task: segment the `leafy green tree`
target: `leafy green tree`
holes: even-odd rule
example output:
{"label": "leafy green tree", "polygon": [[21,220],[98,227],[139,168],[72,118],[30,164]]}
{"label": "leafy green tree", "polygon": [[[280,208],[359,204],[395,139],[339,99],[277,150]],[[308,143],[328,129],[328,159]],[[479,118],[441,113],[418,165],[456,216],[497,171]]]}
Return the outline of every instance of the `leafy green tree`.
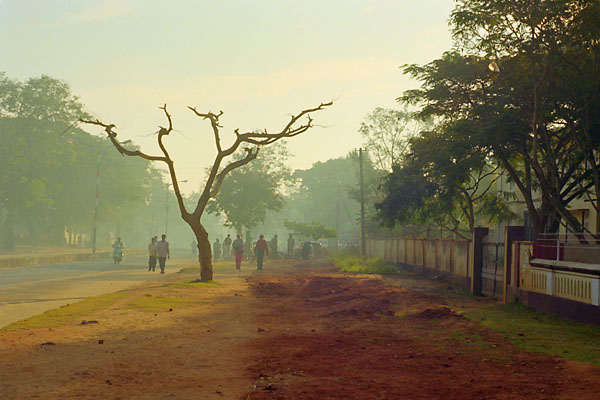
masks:
{"label": "leafy green tree", "polygon": [[299,181],[297,189],[291,192],[286,201],[284,218],[305,222],[316,220],[325,225],[335,227],[336,231],[342,233],[356,232],[356,219],[360,210],[360,206],[349,192],[349,188],[353,188],[358,185],[357,170],[358,164],[354,156],[349,155],[342,158],[331,159],[323,162],[315,162],[311,168],[304,170],[295,170],[294,177]]}
{"label": "leafy green tree", "polygon": [[[207,212],[218,215],[223,214],[225,218],[225,226],[234,228],[238,233],[242,233],[243,228],[250,229],[265,220],[268,211],[280,211],[284,205],[284,196],[283,191],[285,186],[290,186],[293,182],[291,171],[286,163],[290,153],[284,145],[275,145],[262,150],[254,161],[231,172],[224,180],[219,193],[208,203]],[[240,160],[242,156],[234,158]]]}
{"label": "leafy green tree", "polygon": [[[14,249],[14,226],[16,218],[22,218],[32,227],[39,214],[52,210],[55,203],[51,196],[53,185],[48,176],[48,172],[60,166],[63,160],[73,157],[72,151],[66,147],[60,133],[85,113],[77,97],[71,94],[69,86],[65,83],[47,76],[32,78],[24,82],[15,81],[0,72],[0,168],[3,172],[0,176],[0,196],[4,213],[4,247]],[[59,227],[55,227],[55,233],[59,234]]]}
{"label": "leafy green tree", "polygon": [[313,220],[312,223],[308,223],[288,221],[284,221],[284,226],[290,231],[299,235],[303,237],[309,237],[316,241],[317,240],[323,238],[332,238],[337,237],[336,231],[332,228],[319,223]]}
{"label": "leafy green tree", "polygon": [[[575,231],[581,231],[580,222],[566,209],[571,200],[585,195],[590,187],[600,180],[590,181],[591,176],[599,177],[596,158],[592,155],[599,146],[592,133],[597,113],[590,108],[598,102],[598,56],[600,33],[600,4],[593,0],[551,0],[536,2],[474,0],[458,4],[451,17],[457,44],[476,58],[487,59],[492,73],[479,97],[485,99],[484,107],[478,102],[472,107],[473,115],[488,117],[485,132],[492,138],[493,152],[523,194],[537,232],[556,231],[561,219]],[[542,192],[542,202],[537,210],[530,195],[531,189],[537,187]],[[521,125],[516,135],[507,132],[507,126]],[[588,161],[588,168],[584,168],[583,159]]]}
{"label": "leafy green tree", "polygon": [[365,142],[365,148],[369,152],[375,168],[384,171],[391,171],[393,165],[397,164],[408,149],[408,140],[419,132],[427,124],[416,118],[406,108],[402,111],[398,110],[394,110],[377,107],[372,113],[368,114],[360,126],[359,131]]}
{"label": "leafy green tree", "polygon": [[382,185],[385,198],[376,205],[382,220],[390,226],[400,223],[416,222],[427,225],[434,223],[460,236],[465,237],[461,232],[465,229],[472,233],[477,223],[506,220],[514,217],[502,200],[501,195],[495,191],[498,167],[491,164],[484,154],[472,148],[468,142],[469,137],[463,137],[464,127],[446,124],[431,132],[423,132],[411,141],[410,151],[401,165],[397,165]]}
{"label": "leafy green tree", "polygon": [[[408,65],[404,71],[422,81],[421,89],[405,92],[400,101],[421,106],[420,117],[435,118],[443,124],[460,124],[470,148],[497,162],[518,188],[524,199],[536,232],[556,232],[562,219],[574,230],[581,231],[581,225],[566,208],[572,200],[586,195],[592,184],[593,171],[586,170],[584,160],[593,158],[595,140],[584,136],[585,126],[594,126],[595,112],[585,112],[586,108],[595,103],[598,93],[598,73],[593,71],[600,37],[598,27],[599,3],[592,1],[556,0],[537,2],[472,0],[458,3],[451,17],[456,51],[447,52],[439,59],[424,66]],[[570,87],[573,82],[592,82],[591,88],[586,91],[576,84]],[[586,157],[584,142],[589,144]]]}

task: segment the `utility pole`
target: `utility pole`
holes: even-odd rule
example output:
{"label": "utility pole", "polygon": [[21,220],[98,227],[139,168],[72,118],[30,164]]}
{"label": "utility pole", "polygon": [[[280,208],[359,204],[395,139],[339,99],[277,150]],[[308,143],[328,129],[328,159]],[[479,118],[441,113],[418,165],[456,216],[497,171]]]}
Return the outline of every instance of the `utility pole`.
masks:
{"label": "utility pole", "polygon": [[96,190],[95,201],[94,218],[93,225],[92,248],[92,252],[94,255],[96,251],[97,231],[97,219],[99,200],[99,194],[100,172],[102,148],[99,148],[98,152],[97,169]]}
{"label": "utility pole", "polygon": [[366,257],[365,229],[364,206],[364,190],[363,167],[363,152],[362,148],[359,149],[360,181],[360,191],[361,213],[361,245],[360,243],[361,249],[361,256]]}
{"label": "utility pole", "polygon": [[336,231],[338,234],[339,236],[340,222],[340,185],[341,183],[338,179],[337,192],[336,211]]}

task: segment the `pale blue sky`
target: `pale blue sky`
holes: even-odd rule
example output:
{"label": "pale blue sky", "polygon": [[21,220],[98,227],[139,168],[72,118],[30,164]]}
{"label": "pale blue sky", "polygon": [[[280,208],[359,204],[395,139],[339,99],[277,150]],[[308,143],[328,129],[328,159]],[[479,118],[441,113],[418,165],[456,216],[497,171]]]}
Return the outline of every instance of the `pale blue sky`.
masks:
{"label": "pale blue sky", "polygon": [[314,116],[317,123],[328,126],[291,140],[288,147],[295,156],[291,161],[293,168],[307,168],[315,162],[344,155],[361,144],[358,128],[365,115],[378,106],[396,108],[395,98],[416,84],[402,75],[399,66],[406,63],[425,63],[437,57],[451,46],[447,23],[453,0],[334,0],[231,0],[209,1],[173,0],[0,0],[0,69],[11,77],[20,79],[47,74],[69,82],[73,90],[99,119],[117,124],[121,138],[135,140],[150,154],[158,151],[153,138],[145,136],[164,122],[158,106],[167,103],[174,118],[175,128],[183,133],[171,138],[168,143],[180,172],[180,178],[191,181],[183,189],[187,191],[197,188],[205,168],[215,155],[209,125],[193,116],[185,107],[192,104],[202,111],[223,111],[224,141],[233,129],[250,130],[260,128],[279,129],[287,120],[289,114],[335,98],[333,109]]}

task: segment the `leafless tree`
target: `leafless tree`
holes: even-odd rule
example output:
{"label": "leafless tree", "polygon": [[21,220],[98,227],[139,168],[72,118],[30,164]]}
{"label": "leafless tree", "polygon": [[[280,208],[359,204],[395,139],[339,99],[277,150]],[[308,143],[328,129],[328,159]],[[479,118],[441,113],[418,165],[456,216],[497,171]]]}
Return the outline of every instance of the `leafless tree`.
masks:
{"label": "leafless tree", "polygon": [[[219,119],[223,114],[222,110],[217,114],[210,112],[204,113],[200,112],[194,107],[188,107],[195,115],[210,122],[214,136],[217,153],[203,190],[194,210],[190,212],[186,208],[181,194],[173,161],[163,142],[164,137],[169,135],[173,130],[172,118],[167,110],[167,106],[160,107],[163,111],[168,122],[168,127],[159,127],[157,139],[162,155],[150,155],[138,150],[130,150],[117,140],[116,126],[112,124],[107,124],[97,119],[93,120],[80,119],[81,122],[103,127],[105,131],[115,148],[123,155],[139,157],[147,160],[163,162],[167,165],[182,218],[191,228],[195,235],[198,246],[202,281],[211,281],[213,276],[211,247],[208,233],[200,221],[210,199],[215,197],[228,173],[235,169],[247,164],[256,158],[260,147],[274,143],[282,139],[293,137],[305,132],[314,126],[311,114],[331,106],[333,102],[326,102],[312,108],[306,109],[291,117],[287,124],[278,132],[273,133],[268,131],[240,133],[239,128],[234,131],[236,138],[233,144],[226,148],[222,148],[220,132],[221,127]],[[246,153],[245,157],[222,166],[223,161],[237,151],[244,144],[249,144],[244,149]]]}

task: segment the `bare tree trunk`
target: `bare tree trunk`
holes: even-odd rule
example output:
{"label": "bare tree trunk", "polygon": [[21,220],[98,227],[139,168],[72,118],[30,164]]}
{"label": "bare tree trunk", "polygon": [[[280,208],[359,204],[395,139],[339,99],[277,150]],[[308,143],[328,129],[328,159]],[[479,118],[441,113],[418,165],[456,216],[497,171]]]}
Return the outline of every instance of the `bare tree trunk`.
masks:
{"label": "bare tree trunk", "polygon": [[192,229],[195,235],[198,249],[198,258],[201,270],[200,279],[203,282],[207,282],[213,280],[212,255],[211,246],[207,232],[200,222],[190,221],[186,220]]}

